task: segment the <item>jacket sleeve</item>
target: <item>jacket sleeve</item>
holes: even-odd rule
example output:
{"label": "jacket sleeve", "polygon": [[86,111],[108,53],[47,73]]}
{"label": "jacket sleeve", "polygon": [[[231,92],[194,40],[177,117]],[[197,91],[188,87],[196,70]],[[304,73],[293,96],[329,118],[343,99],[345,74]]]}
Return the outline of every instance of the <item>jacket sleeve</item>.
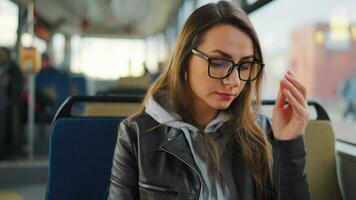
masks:
{"label": "jacket sleeve", "polygon": [[109,200],[119,200],[123,199],[126,200],[139,199],[138,187],[137,156],[137,151],[134,140],[136,139],[135,135],[135,130],[129,127],[126,120],[120,123],[117,141],[113,158],[113,163],[111,175],[111,183],[109,193]]}
{"label": "jacket sleeve", "polygon": [[272,200],[309,200],[310,196],[307,182],[306,177],[306,154],[304,142],[304,137],[302,136],[292,140],[283,141],[281,140],[275,140],[272,129],[271,122],[268,118],[263,116],[259,116],[259,122],[266,134],[268,139],[271,144],[273,152],[272,180],[273,182]]}
{"label": "jacket sleeve", "polygon": [[275,140],[273,145],[273,160],[274,158],[273,167],[273,178],[275,189],[275,194],[273,199],[280,200],[308,200],[310,199],[308,186],[306,178],[306,164],[305,159],[306,153],[305,149],[303,135],[295,139],[286,141]]}

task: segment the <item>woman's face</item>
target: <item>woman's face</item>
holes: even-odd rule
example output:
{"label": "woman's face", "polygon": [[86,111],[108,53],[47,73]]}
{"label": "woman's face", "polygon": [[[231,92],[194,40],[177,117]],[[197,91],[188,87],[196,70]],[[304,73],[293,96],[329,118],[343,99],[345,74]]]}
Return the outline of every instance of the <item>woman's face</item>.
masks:
{"label": "woman's face", "polygon": [[[201,113],[211,112],[215,113],[219,110],[227,109],[231,103],[236,99],[243,89],[246,82],[239,79],[238,71],[236,67],[226,79],[214,79],[209,77],[208,72],[208,61],[193,54],[188,63],[188,79],[189,85],[193,93],[193,100],[195,111]],[[210,30],[205,33],[202,43],[195,49],[210,58],[221,58],[233,60],[236,64],[240,61],[249,61],[253,59],[253,44],[251,39],[248,35],[232,25],[224,24],[214,25]]]}

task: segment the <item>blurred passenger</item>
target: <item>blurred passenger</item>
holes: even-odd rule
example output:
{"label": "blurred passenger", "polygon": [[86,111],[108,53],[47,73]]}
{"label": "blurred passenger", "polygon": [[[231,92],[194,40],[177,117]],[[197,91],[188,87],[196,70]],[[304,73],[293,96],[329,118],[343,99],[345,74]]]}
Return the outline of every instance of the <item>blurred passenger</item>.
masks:
{"label": "blurred passenger", "polygon": [[354,74],[354,75],[348,78],[343,85],[341,91],[342,89],[341,93],[346,102],[347,103],[346,108],[343,114],[343,118],[346,119],[350,114],[352,117],[354,122],[355,120],[356,122],[356,74]]}
{"label": "blurred passenger", "polygon": [[[178,39],[173,55],[167,70],[150,88],[144,101],[144,109],[139,113],[124,120],[120,125],[113,163],[109,199],[200,199],[241,199],[245,200],[260,199],[299,200],[310,199],[305,170],[305,151],[303,139],[303,133],[309,118],[305,86],[296,79],[293,73],[289,71],[281,81],[279,91],[274,109],[272,122],[265,117],[256,113],[260,103],[260,89],[264,72],[261,48],[253,26],[245,13],[231,2],[219,1],[201,7],[194,11],[187,20]],[[253,99],[258,100],[254,104]]]}
{"label": "blurred passenger", "polygon": [[39,73],[36,78],[36,101],[38,105],[36,117],[39,122],[47,122],[51,120],[55,112],[56,112],[55,107],[55,103],[57,99],[57,96],[56,91],[53,85],[44,83],[40,83],[43,76],[48,76],[48,74],[57,74],[59,73],[57,69],[53,66],[52,62],[48,54],[44,53],[41,58],[42,58],[41,63],[41,69]]}
{"label": "blurred passenger", "polygon": [[0,159],[4,159],[13,158],[21,154],[21,147],[22,135],[20,115],[21,109],[21,96],[23,85],[23,78],[18,66],[11,58],[11,53],[10,49],[4,47],[0,47]]}
{"label": "blurred passenger", "polygon": [[36,100],[38,107],[36,110],[36,118],[38,122],[50,123],[52,120],[57,110],[63,101],[70,95],[71,89],[71,83],[69,75],[67,72],[61,71],[55,68],[48,54],[44,53],[42,56],[42,64],[41,69],[36,78]]}
{"label": "blurred passenger", "polygon": [[153,83],[157,78],[158,80],[158,78],[161,74],[163,70],[163,66],[164,66],[163,62],[158,62],[158,68],[156,72],[152,74],[151,73],[150,79],[150,83]]}

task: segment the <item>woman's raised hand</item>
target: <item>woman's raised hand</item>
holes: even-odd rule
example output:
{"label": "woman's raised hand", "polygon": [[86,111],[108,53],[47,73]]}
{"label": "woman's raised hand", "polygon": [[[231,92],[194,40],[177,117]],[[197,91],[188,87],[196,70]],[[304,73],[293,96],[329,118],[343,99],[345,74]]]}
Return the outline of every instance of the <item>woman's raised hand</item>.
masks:
{"label": "woman's raised hand", "polygon": [[309,115],[307,101],[306,89],[304,85],[299,82],[291,71],[288,71],[284,78],[280,82],[280,86],[278,94],[275,105],[273,111],[272,123],[272,127],[275,139],[280,140],[290,140],[294,139],[303,134],[305,128],[309,120]]}

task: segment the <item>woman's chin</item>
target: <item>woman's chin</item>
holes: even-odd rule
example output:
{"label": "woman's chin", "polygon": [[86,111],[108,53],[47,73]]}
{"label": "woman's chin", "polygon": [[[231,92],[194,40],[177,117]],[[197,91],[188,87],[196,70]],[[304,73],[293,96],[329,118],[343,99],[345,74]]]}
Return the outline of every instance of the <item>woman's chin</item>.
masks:
{"label": "woman's chin", "polygon": [[214,105],[212,107],[217,110],[223,110],[227,109],[230,105],[232,103],[228,102],[221,102],[217,103]]}

